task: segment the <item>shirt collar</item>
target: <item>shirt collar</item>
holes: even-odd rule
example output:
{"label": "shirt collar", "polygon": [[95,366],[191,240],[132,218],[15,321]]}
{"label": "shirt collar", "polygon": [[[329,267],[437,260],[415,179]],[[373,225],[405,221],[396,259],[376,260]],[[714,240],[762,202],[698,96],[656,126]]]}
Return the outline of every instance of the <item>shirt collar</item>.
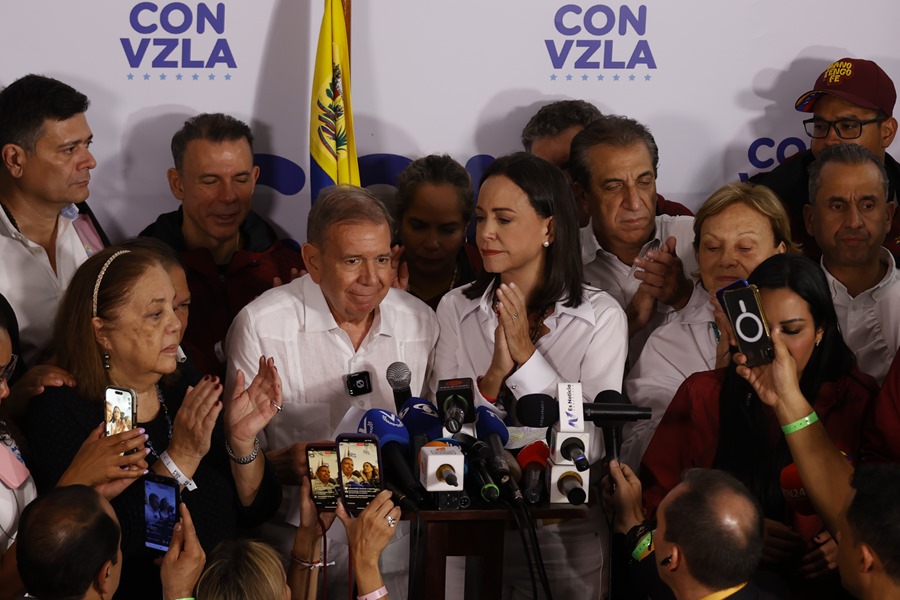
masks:
{"label": "shirt collar", "polygon": [[[874,286],[862,294],[870,293],[875,300],[877,300],[881,292],[889,286],[898,276],[896,272],[896,262],[891,252],[882,246],[880,250],[880,254],[879,259],[882,264],[886,264],[887,268],[884,277]],[[826,267],[824,263],[824,256],[820,260],[820,266],[825,274],[833,295],[837,293],[847,294],[846,286],[831,274]]]}
{"label": "shirt collar", "polygon": [[[593,231],[592,220],[587,225],[579,230],[579,234],[582,245],[582,260],[584,265],[591,263],[597,258],[598,253],[603,252],[611,257],[616,258],[613,254],[607,251],[599,244]],[[659,235],[661,218],[657,215],[654,219],[654,230],[652,235],[642,247],[641,253],[646,249],[648,245],[656,241],[662,242]]]}
{"label": "shirt collar", "polygon": [[[340,328],[330,309],[320,286],[312,280],[312,276],[308,274],[300,278],[299,282],[302,287],[302,294],[305,313],[305,331],[310,332],[323,332]],[[379,306],[375,308],[375,316],[371,327],[368,335],[392,335],[392,324],[394,320],[387,302],[388,296],[395,290],[389,290],[388,294]]]}

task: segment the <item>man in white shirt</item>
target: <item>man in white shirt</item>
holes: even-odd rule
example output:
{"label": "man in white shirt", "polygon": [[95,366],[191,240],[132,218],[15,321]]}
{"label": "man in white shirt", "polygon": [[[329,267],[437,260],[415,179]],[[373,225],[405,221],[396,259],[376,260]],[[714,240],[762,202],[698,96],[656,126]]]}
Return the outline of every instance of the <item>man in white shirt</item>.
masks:
{"label": "man in white shirt", "polygon": [[844,340],[855,354],[858,368],[872,376],[881,384],[893,360],[900,342],[900,312],[896,309],[900,298],[900,283],[893,256],[882,244],[891,225],[896,205],[887,201],[888,179],[883,163],[865,147],[855,144],[841,144],[831,146],[822,151],[810,168],[809,189],[810,203],[803,207],[806,229],[822,250],[821,266],[827,278]]}
{"label": "man in white shirt", "polygon": [[[398,360],[407,364],[412,374],[410,388],[417,397],[425,392],[438,332],[435,314],[420,300],[392,287],[390,218],[384,206],[369,192],[351,185],[325,189],[310,211],[303,255],[309,274],[267,292],[246,306],[235,318],[226,341],[228,360],[226,390],[234,385],[236,371],[255,372],[260,355],[273,356],[279,366],[283,389],[284,408],[266,428],[262,445],[287,488],[281,510],[264,534],[272,541],[289,550],[295,532],[284,520],[296,516],[299,477],[310,475],[305,453],[306,442],[333,438],[342,419],[351,407],[395,410],[393,394],[385,376],[388,365]],[[406,597],[405,538],[385,551],[384,575],[392,597]],[[329,543],[329,560],[344,551]],[[336,579],[328,585],[341,585],[337,578],[340,569],[329,569]]]}
{"label": "man in white shirt", "polygon": [[0,94],[0,208],[0,291],[12,305],[19,323],[23,358],[30,365],[34,365],[51,341],[58,304],[75,270],[94,252],[109,243],[85,202],[89,194],[90,171],[97,165],[89,149],[92,133],[85,116],[89,102],[86,96],[57,80],[37,75],[27,75],[7,86]]}
{"label": "man in white shirt", "polygon": [[629,366],[635,362],[645,341],[654,328],[665,322],[667,314],[686,306],[693,291],[692,274],[699,270],[693,248],[693,217],[656,216],[658,149],[649,129],[635,120],[609,114],[591,123],[573,138],[570,159],[574,195],[590,212],[593,236],[582,236],[582,255],[585,278],[589,284],[604,290],[616,298],[627,313],[629,329]]}

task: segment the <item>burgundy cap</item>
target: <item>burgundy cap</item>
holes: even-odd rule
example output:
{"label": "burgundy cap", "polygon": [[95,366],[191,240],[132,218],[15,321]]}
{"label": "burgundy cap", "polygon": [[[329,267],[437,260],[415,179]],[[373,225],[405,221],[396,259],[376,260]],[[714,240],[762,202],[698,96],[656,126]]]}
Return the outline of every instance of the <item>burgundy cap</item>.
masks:
{"label": "burgundy cap", "polygon": [[804,112],[813,112],[815,102],[823,93],[832,95],[864,108],[881,111],[889,117],[892,115],[896,97],[895,87],[891,79],[875,62],[856,58],[842,58],[829,66],[817,79],[813,90],[801,95],[795,103],[795,109]]}

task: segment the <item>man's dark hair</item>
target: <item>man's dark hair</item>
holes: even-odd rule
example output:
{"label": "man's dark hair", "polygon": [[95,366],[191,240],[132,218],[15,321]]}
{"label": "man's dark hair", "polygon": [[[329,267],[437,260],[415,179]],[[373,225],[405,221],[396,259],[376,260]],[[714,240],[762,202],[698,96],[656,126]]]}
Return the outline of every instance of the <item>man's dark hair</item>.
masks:
{"label": "man's dark hair", "polygon": [[20,145],[29,153],[34,152],[38,138],[42,137],[44,121],[48,119],[63,121],[87,111],[89,104],[88,98],[70,86],[55,79],[35,74],[29,74],[13,82],[0,92],[0,148],[8,144]]}
{"label": "man's dark hair", "polygon": [[463,222],[468,225],[474,208],[474,198],[472,182],[468,173],[463,166],[448,155],[433,154],[418,159],[409,164],[398,177],[397,186],[397,202],[395,220],[400,223],[413,198],[421,185],[426,184],[436,185],[447,184],[451,185],[455,190],[459,199]]}
{"label": "man's dark hair", "polygon": [[808,197],[810,204],[814,201],[821,185],[821,172],[825,165],[831,163],[850,165],[864,165],[870,163],[878,169],[884,193],[884,198],[889,201],[889,181],[884,164],[873,153],[863,146],[856,144],[843,143],[830,146],[820,153],[809,166]]}
{"label": "man's dark hair", "polygon": [[585,189],[589,189],[591,181],[591,168],[589,154],[590,149],[599,145],[608,145],[619,148],[625,148],[637,143],[643,143],[647,148],[651,159],[654,176],[657,175],[659,156],[658,148],[654,138],[647,127],[633,119],[618,115],[605,115],[588,126],[573,138],[569,163],[569,167],[573,180],[582,185]]}
{"label": "man's dark hair", "polygon": [[847,512],[847,521],[857,543],[864,543],[871,547],[881,562],[887,575],[896,583],[900,585],[900,504],[896,501],[900,495],[900,465],[895,464],[861,465],[855,471],[850,484],[857,490]]}
{"label": "man's dark hair", "polygon": [[583,100],[560,100],[542,106],[529,121],[524,128],[521,135],[522,144],[526,152],[530,152],[534,141],[539,138],[553,137],[574,126],[586,127],[591,123],[602,117],[600,110],[592,104]]}
{"label": "man's dark hair", "polygon": [[175,167],[180,173],[183,165],[185,151],[188,143],[194,140],[204,140],[216,143],[246,139],[250,147],[251,153],[253,149],[253,135],[247,124],[231,116],[220,113],[204,113],[186,120],[182,128],[174,134],[171,143],[171,149]]}
{"label": "man's dark hair", "polygon": [[78,485],[55,489],[37,498],[23,510],[17,537],[17,563],[20,576],[30,594],[45,600],[75,600],[83,597],[106,561],[116,562],[120,543],[120,529],[113,518],[104,510],[99,493],[90,487]]}
{"label": "man's dark hair", "polygon": [[[666,541],[678,545],[686,558],[691,575],[699,583],[715,590],[726,589],[748,581],[756,569],[761,558],[763,545],[763,519],[759,505],[742,483],[723,471],[711,469],[691,469],[683,475],[684,490],[669,502],[664,513]],[[728,496],[735,496],[749,508],[745,519],[741,519],[736,527],[723,523],[721,502]]]}

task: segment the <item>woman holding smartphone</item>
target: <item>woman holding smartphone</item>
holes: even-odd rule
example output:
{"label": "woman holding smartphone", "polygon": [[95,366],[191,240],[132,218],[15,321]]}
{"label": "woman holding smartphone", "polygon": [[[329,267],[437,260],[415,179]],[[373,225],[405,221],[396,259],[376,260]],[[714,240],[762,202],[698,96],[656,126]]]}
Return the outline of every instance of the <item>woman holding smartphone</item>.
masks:
{"label": "woman holding smartphone", "polygon": [[[205,547],[212,547],[220,540],[236,537],[239,527],[256,525],[273,515],[280,501],[280,486],[257,446],[256,435],[281,407],[280,382],[272,360],[260,359],[259,372],[247,389],[240,374],[235,394],[222,406],[222,385],[216,377],[207,376],[191,387],[176,369],[182,326],[175,309],[176,292],[160,256],[145,249],[110,247],[92,256],[76,272],[61,303],[56,323],[55,342],[59,365],[74,375],[77,386],[48,389],[30,404],[26,417],[26,432],[31,443],[34,476],[39,489],[54,485],[83,438],[104,417],[104,389],[110,385],[132,389],[137,395],[135,422],[146,431],[147,461],[157,474],[175,477],[183,489],[183,499],[193,514],[199,538]],[[117,597],[129,598],[159,596],[159,575],[154,553],[144,547],[143,492],[135,485],[112,502],[122,526],[123,574]]]}
{"label": "woman holding smartphone", "polygon": [[[523,395],[541,393],[556,397],[558,382],[581,382],[587,403],[603,390],[621,390],[627,347],[627,321],[619,304],[605,292],[586,286],[583,281],[576,208],[570,185],[562,171],[547,161],[521,152],[497,159],[483,174],[476,211],[476,241],[486,269],[472,285],[450,291],[436,310],[441,330],[436,350],[433,389],[438,380],[468,376],[477,381],[476,402],[505,415]],[[588,522],[549,524],[541,530],[541,545],[552,589],[562,597],[585,598],[600,596],[602,561],[597,561],[595,547],[602,525],[602,515]],[[530,593],[524,559],[512,555],[520,544],[509,542],[504,574],[510,587],[520,587],[513,596]],[[599,431],[593,436],[590,460],[599,460],[603,445]]]}
{"label": "woman holding smartphone", "polygon": [[[791,456],[775,416],[732,364],[725,368],[693,374],[682,384],[668,408],[644,456],[641,473],[644,489],[644,505],[653,512],[667,492],[677,485],[685,468],[721,468],[741,480],[761,503],[765,517],[766,537],[762,568],[779,572],[795,589],[818,598],[831,598],[829,590],[840,589],[836,580],[821,577],[835,569],[836,544],[809,508],[785,499],[795,491],[787,481],[793,468]],[[878,391],[874,380],[855,368],[853,355],[843,341],[824,274],[817,264],[805,257],[780,254],[769,258],[756,268],[747,280],[759,288],[762,309],[771,327],[780,327],[784,344],[793,359],[803,395],[810,400],[834,443],[851,459],[858,457],[863,438],[863,420]]]}

